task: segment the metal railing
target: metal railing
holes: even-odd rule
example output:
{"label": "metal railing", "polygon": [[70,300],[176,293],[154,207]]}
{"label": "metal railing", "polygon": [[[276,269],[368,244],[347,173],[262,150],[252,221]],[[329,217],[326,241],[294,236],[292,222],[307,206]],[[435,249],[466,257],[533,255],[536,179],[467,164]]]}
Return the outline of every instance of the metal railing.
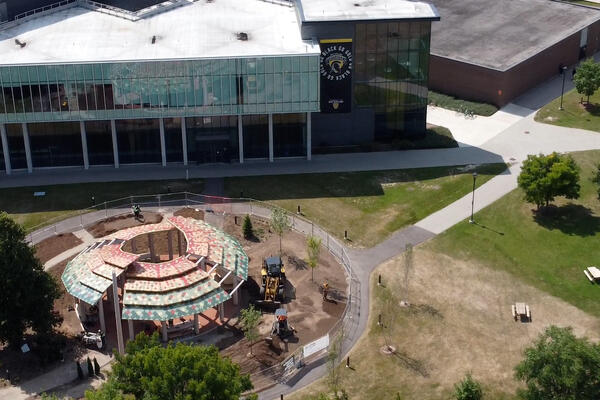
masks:
{"label": "metal railing", "polygon": [[[84,228],[106,219],[130,213],[132,204],[138,204],[144,209],[155,209],[162,211],[167,208],[184,207],[192,207],[215,213],[240,215],[247,214],[270,220],[272,210],[282,208],[270,203],[247,198],[230,198],[210,196],[188,192],[179,192],[148,195],[130,196],[100,203],[86,209],[76,211],[75,217],[62,217],[61,221],[29,233],[27,238],[32,246],[43,240],[58,234],[73,232]],[[349,351],[359,323],[361,291],[360,283],[352,268],[352,264],[344,246],[339,239],[304,217],[282,209],[290,219],[293,230],[304,235],[311,235],[321,238],[323,247],[327,249],[345,269],[348,286],[345,294],[346,305],[340,318],[328,332],[330,343],[326,348],[306,358],[298,357],[298,351],[302,352],[302,347],[280,363],[256,372],[250,375],[256,392],[264,390],[278,383],[284,383],[303,369],[312,367],[323,361],[335,338],[341,336],[340,358]]]}

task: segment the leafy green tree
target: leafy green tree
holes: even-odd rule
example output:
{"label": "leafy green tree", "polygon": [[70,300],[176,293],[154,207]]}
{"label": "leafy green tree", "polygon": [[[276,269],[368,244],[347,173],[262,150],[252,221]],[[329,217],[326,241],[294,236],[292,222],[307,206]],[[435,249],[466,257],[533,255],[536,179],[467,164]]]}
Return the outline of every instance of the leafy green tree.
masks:
{"label": "leafy green tree", "polygon": [[58,284],[52,276],[45,272],[41,262],[36,258],[34,249],[25,242],[25,233],[22,227],[17,224],[5,213],[1,211],[0,216],[0,343],[7,343],[14,347],[20,346],[23,334],[27,329],[31,329],[40,335],[49,334],[62,320],[59,314],[53,312],[53,303],[61,294]]}
{"label": "leafy green tree", "polygon": [[278,208],[273,208],[271,216],[271,227],[275,233],[279,236],[280,252],[280,257],[282,252],[282,237],[285,232],[291,229],[291,223],[286,211],[282,209]]}
{"label": "leafy green tree", "polygon": [[454,398],[457,400],[481,400],[483,397],[483,391],[480,383],[473,379],[470,373],[468,373],[463,380],[454,385]]}
{"label": "leafy green tree", "polygon": [[308,255],[307,263],[311,269],[311,281],[314,281],[314,269],[318,266],[318,262],[321,248],[322,240],[321,238],[315,236],[309,235],[307,238],[306,246],[307,246],[306,250]]}
{"label": "leafy green tree", "polygon": [[116,361],[113,365],[108,381],[97,392],[86,392],[87,400],[105,400],[117,398],[126,399],[128,394],[134,399],[163,400],[208,400],[212,399],[231,400],[238,400],[242,392],[252,389],[252,385],[248,375],[241,375],[239,366],[231,362],[230,359],[221,357],[216,347],[177,343],[162,347],[159,342],[157,332],[149,339],[144,333],[140,333],[134,341],[128,343],[126,355],[115,354]]}
{"label": "leafy green tree", "polygon": [[549,155],[529,155],[523,163],[522,170],[518,178],[518,185],[525,191],[525,199],[529,202],[536,204],[538,209],[542,206],[548,206],[549,202],[553,201],[556,196],[563,196],[569,199],[574,199],[578,198],[580,193],[579,176],[579,168],[571,156],[567,155],[562,155],[555,152]]}
{"label": "leafy green tree", "polygon": [[589,105],[589,99],[591,95],[593,95],[600,86],[600,64],[596,63],[593,58],[589,58],[580,64],[573,78],[576,90],[580,94],[587,97],[587,102]]}
{"label": "leafy green tree", "polygon": [[244,219],[242,229],[244,238],[247,239],[251,239],[254,235],[253,229],[252,222],[249,216],[250,215],[246,215]]}
{"label": "leafy green tree", "polygon": [[540,336],[533,345],[525,350],[525,359],[515,367],[515,374],[516,378],[525,382],[526,389],[519,390],[519,396],[526,400],[591,400],[600,398],[600,345],[592,343],[587,339],[575,337],[571,328],[562,328],[550,325]]}
{"label": "leafy green tree", "polygon": [[136,400],[135,396],[131,394],[124,394],[122,390],[118,389],[118,385],[116,381],[110,379],[105,383],[97,390],[87,390],[85,393],[85,399],[88,400]]}
{"label": "leafy green tree", "polygon": [[250,349],[250,354],[252,354],[252,347],[254,343],[259,337],[258,326],[261,321],[262,314],[261,314],[260,310],[256,309],[252,303],[249,307],[240,311],[240,323],[245,336],[249,343]]}

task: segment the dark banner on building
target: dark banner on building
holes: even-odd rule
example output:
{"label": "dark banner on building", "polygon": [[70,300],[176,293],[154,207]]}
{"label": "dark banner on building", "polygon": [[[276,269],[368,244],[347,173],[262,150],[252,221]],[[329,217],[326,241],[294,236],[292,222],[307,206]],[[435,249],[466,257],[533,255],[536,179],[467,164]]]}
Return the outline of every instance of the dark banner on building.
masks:
{"label": "dark banner on building", "polygon": [[347,113],[351,111],[351,85],[353,65],[352,44],[352,39],[329,39],[320,41],[320,48],[321,52],[320,61],[320,80],[321,84],[320,93],[320,107],[322,113]]}

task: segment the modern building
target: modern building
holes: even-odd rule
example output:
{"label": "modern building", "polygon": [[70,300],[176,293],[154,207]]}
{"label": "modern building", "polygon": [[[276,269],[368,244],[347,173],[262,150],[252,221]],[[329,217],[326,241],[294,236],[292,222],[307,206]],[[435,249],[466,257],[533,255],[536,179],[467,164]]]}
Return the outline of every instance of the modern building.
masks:
{"label": "modern building", "polygon": [[150,0],[131,1],[128,8],[118,8],[120,1],[113,0],[109,6],[86,0],[67,0],[16,15],[10,1],[4,3],[4,15],[13,16],[0,26],[0,132],[2,140],[2,171],[70,166],[88,168],[93,166],[152,163],[212,163],[293,157],[311,157],[312,151],[335,151],[342,147],[422,134],[425,128],[431,22],[440,19],[435,8],[428,3],[404,0],[299,0],[294,3],[283,0],[173,0],[137,10],[132,4],[147,6]]}
{"label": "modern building", "polygon": [[558,74],[560,66],[572,66],[584,57],[590,57],[600,50],[600,9],[575,4],[550,0],[431,0],[443,18],[432,27],[430,74],[429,87],[433,90],[460,97],[503,106],[528,90]]}

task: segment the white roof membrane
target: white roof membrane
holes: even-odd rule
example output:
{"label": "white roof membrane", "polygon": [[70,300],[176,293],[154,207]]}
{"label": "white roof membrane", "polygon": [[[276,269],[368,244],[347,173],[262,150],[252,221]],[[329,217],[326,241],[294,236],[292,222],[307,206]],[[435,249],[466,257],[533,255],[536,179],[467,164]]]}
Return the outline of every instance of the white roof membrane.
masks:
{"label": "white roof membrane", "polygon": [[[199,1],[136,22],[77,7],[71,8],[37,18],[0,32],[0,65],[23,64],[151,60],[313,54],[319,53],[318,45],[302,40],[294,9],[257,0],[218,0],[213,2]],[[237,35],[240,31],[248,34],[248,41],[238,40]],[[17,39],[26,46],[16,45]],[[152,45],[152,36],[156,36],[156,42]]]}
{"label": "white roof membrane", "polygon": [[301,4],[301,8],[303,12],[303,19],[307,22],[332,21],[338,21],[392,19],[439,19],[439,15],[435,7],[428,3],[420,1],[400,0],[298,0]]}

